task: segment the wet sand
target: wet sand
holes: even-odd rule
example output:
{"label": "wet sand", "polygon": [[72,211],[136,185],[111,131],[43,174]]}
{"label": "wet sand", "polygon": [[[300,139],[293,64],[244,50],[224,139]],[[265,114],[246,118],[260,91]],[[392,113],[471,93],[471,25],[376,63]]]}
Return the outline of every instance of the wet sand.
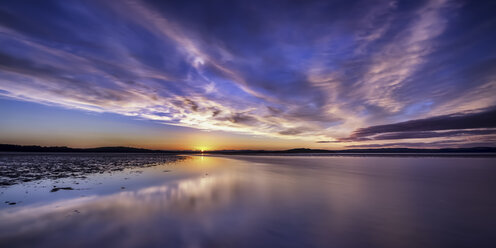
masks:
{"label": "wet sand", "polygon": [[154,154],[138,153],[134,154],[114,153],[6,153],[0,153],[0,186],[13,185],[18,183],[44,179],[75,178],[85,178],[87,174],[104,173],[115,171],[121,171],[127,168],[148,167],[166,163],[172,163],[184,159],[184,156],[179,156],[164,154]]}

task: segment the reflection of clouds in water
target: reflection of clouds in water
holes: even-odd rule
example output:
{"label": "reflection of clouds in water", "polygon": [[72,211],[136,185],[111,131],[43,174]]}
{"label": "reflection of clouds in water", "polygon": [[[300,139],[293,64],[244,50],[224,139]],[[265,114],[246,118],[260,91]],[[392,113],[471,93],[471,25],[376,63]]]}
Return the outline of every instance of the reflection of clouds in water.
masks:
{"label": "reflection of clouds in water", "polygon": [[[61,201],[47,205],[21,208],[10,212],[0,212],[0,218],[8,220],[0,224],[0,244],[23,244],[27,235],[42,245],[51,246],[55,241],[61,245],[86,246],[96,242],[106,245],[119,246],[141,246],[164,243],[173,246],[208,246],[208,242],[215,242],[216,246],[238,245],[241,240],[257,237],[246,244],[254,247],[261,242],[274,242],[279,245],[291,242],[298,245],[315,244],[326,246],[351,242],[366,244],[373,239],[379,243],[393,243],[382,230],[392,230],[401,235],[409,232],[403,225],[408,222],[404,215],[392,213],[384,214],[383,206],[373,203],[378,201],[390,205],[409,201],[397,200],[400,196],[395,194],[398,188],[390,188],[387,183],[377,183],[374,178],[377,173],[358,168],[348,159],[334,158],[338,163],[329,171],[328,159],[281,158],[295,164],[289,166],[249,163],[249,168],[239,167],[235,170],[216,171],[210,174],[167,183],[163,185],[144,188],[134,191],[127,191],[103,197],[90,197]],[[211,158],[198,159],[190,165],[196,170],[218,166],[208,162]],[[355,235],[371,235],[361,241],[354,241]],[[396,205],[404,210],[409,206]],[[378,196],[377,191],[381,191],[384,196]],[[75,239],[81,245],[73,245]],[[371,212],[380,214],[370,216]],[[303,169],[300,164],[307,164]]]}
{"label": "reflection of clouds in water", "polygon": [[[254,188],[240,187],[241,179],[237,175],[226,173],[213,176],[209,176],[179,181],[165,185],[146,188],[136,191],[129,191],[103,197],[87,197],[61,201],[46,205],[20,208],[13,211],[6,211],[0,212],[0,244],[24,244],[25,240],[21,237],[31,236],[34,240],[46,241],[46,246],[50,246],[56,237],[62,238],[60,245],[79,246],[74,244],[69,236],[74,235],[75,240],[84,237],[83,243],[96,241],[116,245],[131,246],[148,242],[166,242],[178,245],[195,245],[207,236],[224,229],[228,232],[231,224],[239,228],[250,224],[250,216],[258,212],[245,213],[236,217],[234,222],[229,220],[232,216],[225,207],[234,204],[233,200],[247,194],[253,193]],[[117,239],[111,238],[115,235],[123,232],[127,234]],[[93,233],[89,237],[84,233]]]}
{"label": "reflection of clouds in water", "polygon": [[[494,201],[489,196],[494,185],[492,159],[372,157],[245,157],[246,162],[236,160],[216,158],[223,167],[210,163],[207,176],[203,171],[208,167],[191,164],[199,176],[170,182],[164,185],[144,188],[101,197],[95,196],[73,200],[60,201],[49,205],[13,208],[0,211],[0,247],[13,247],[34,243],[41,247],[86,247],[90,246],[135,247],[163,246],[170,247],[424,247],[449,247],[468,226],[477,231],[463,238],[475,244],[481,244],[488,240]],[[471,211],[476,204],[487,219],[483,220],[473,216]],[[461,233],[454,238],[446,233]],[[468,161],[475,164],[466,167]]]}
{"label": "reflection of clouds in water", "polygon": [[38,218],[44,215],[50,214],[56,211],[60,212],[67,211],[82,205],[87,204],[94,201],[98,197],[94,196],[86,196],[77,199],[73,199],[61,201],[39,206],[33,206],[21,207],[14,209],[5,209],[0,212],[0,218],[3,222],[0,222],[0,226],[1,230],[6,226],[10,225],[15,224],[16,221],[23,221],[34,218]]}
{"label": "reflection of clouds in water", "polygon": [[226,174],[219,176],[207,176],[199,178],[179,181],[176,184],[145,188],[137,191],[123,192],[115,197],[117,201],[127,202],[131,205],[139,205],[142,203],[161,203],[160,207],[166,206],[171,211],[175,211],[187,213],[190,212],[202,212],[211,209],[215,209],[228,203],[234,198],[233,194],[240,193],[235,191],[239,179],[236,179],[236,175]]}

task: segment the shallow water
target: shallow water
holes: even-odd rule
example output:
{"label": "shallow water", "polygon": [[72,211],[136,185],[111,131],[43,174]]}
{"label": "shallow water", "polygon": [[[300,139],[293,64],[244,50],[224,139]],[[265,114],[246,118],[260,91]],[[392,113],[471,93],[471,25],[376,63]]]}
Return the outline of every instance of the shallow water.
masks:
{"label": "shallow water", "polygon": [[[0,188],[0,247],[266,247],[496,247],[496,198],[494,194],[496,187],[496,158],[428,157],[330,157],[236,156],[222,157],[194,156],[181,162],[144,168],[128,168],[118,172],[90,175],[86,179],[72,178],[36,181]],[[75,188],[71,190],[50,191],[53,186]],[[17,203],[12,206],[4,201]]]}
{"label": "shallow water", "polygon": [[172,163],[180,160],[184,157],[169,154],[157,153],[36,153],[0,152],[0,186],[5,186],[42,179],[56,179],[69,177],[76,178],[85,178],[87,174],[98,173],[121,171],[127,168],[146,167],[167,163]]}

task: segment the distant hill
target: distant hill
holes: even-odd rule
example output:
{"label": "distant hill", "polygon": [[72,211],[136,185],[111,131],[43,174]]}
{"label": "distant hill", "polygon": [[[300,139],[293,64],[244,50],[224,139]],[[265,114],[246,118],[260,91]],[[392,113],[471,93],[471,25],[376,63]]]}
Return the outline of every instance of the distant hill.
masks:
{"label": "distant hill", "polygon": [[265,150],[230,150],[214,151],[210,151],[207,153],[222,154],[325,154],[348,153],[396,153],[400,154],[409,153],[496,153],[496,147],[473,147],[471,148],[452,148],[430,149],[423,149],[401,148],[385,148],[363,149],[330,150],[320,149],[298,148],[286,150],[269,151]]}
{"label": "distant hill", "polygon": [[[225,150],[209,151],[203,152],[209,154],[229,154],[233,155],[246,154],[246,155],[253,154],[315,154],[356,153],[396,153],[400,154],[411,153],[496,153],[496,147],[474,147],[470,148],[452,148],[430,149],[395,148],[356,149],[334,150],[299,148],[284,150]],[[186,150],[181,151],[161,150],[155,150],[139,148],[125,147],[109,147],[87,148],[72,148],[63,146],[61,147],[25,146],[6,144],[0,144],[0,152],[64,152],[87,153],[159,153],[190,154],[199,153],[201,152]]]}
{"label": "distant hill", "polygon": [[86,153],[179,153],[176,151],[154,150],[138,148],[126,147],[109,147],[87,148],[72,148],[63,146],[61,147],[28,146],[15,145],[5,144],[0,144],[0,151],[3,152],[63,152]]}

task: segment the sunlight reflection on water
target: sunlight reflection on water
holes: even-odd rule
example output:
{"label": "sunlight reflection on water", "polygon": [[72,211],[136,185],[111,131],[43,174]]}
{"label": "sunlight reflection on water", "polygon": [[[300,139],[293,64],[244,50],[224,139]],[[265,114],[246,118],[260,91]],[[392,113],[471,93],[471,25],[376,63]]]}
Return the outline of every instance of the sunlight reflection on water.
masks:
{"label": "sunlight reflection on water", "polygon": [[[465,245],[490,248],[495,243],[490,228],[496,219],[494,212],[495,202],[491,195],[495,185],[493,159],[441,158],[384,158],[326,157],[319,158],[299,157],[260,157],[239,159],[200,156],[183,162],[174,167],[170,173],[161,173],[167,165],[144,169],[141,175],[127,184],[137,186],[132,189],[100,192],[96,189],[82,198],[78,192],[65,192],[65,198],[7,208],[0,211],[0,247],[21,247],[36,244],[36,247],[87,247],[92,245],[114,247],[275,247],[404,247]],[[123,172],[112,176],[120,178],[128,175]],[[47,198],[57,195],[45,193]]]}

